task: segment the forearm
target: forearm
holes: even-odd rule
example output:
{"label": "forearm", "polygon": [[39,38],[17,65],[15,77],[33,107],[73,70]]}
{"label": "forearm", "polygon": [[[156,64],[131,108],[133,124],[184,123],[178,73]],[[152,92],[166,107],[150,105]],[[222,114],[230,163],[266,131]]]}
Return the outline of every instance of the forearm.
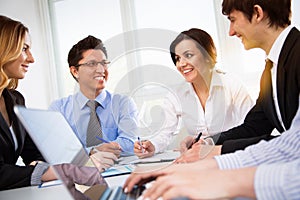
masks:
{"label": "forearm", "polygon": [[299,138],[300,131],[297,129],[293,130],[291,129],[281,136],[271,140],[270,142],[262,141],[255,145],[250,146],[243,151],[238,151],[233,154],[227,154],[220,156],[215,157],[221,169],[232,169],[242,167],[246,167],[257,166],[261,164],[268,164],[282,162],[288,162],[292,160],[299,159],[300,157],[299,150],[299,146],[300,136]]}
{"label": "forearm", "polygon": [[300,185],[300,177],[299,173],[300,163],[299,159],[291,162],[285,163],[276,164],[268,165],[262,165],[258,167],[255,177],[255,191],[258,199],[270,199],[275,200],[286,199],[293,200],[300,199],[300,195],[299,191]]}
{"label": "forearm", "polygon": [[221,170],[221,175],[220,179],[226,183],[224,187],[226,188],[227,197],[232,198],[238,197],[242,197],[255,198],[254,182],[255,172],[256,174],[256,170],[255,166],[250,168],[245,168],[233,170]]}
{"label": "forearm", "polygon": [[54,167],[49,166],[51,167],[48,167],[48,168],[42,176],[41,179],[43,182],[50,181],[58,179],[58,178],[53,168]]}

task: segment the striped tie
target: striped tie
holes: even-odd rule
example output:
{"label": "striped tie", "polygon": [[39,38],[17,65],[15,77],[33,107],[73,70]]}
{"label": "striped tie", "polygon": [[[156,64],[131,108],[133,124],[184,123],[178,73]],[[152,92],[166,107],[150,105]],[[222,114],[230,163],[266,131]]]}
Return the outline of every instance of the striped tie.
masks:
{"label": "striped tie", "polygon": [[95,146],[103,142],[101,142],[101,141],[96,138],[96,136],[103,137],[102,132],[101,124],[96,113],[96,110],[99,105],[99,103],[93,100],[89,100],[87,103],[87,105],[90,109],[90,119],[88,125],[86,139],[86,146],[88,147]]}

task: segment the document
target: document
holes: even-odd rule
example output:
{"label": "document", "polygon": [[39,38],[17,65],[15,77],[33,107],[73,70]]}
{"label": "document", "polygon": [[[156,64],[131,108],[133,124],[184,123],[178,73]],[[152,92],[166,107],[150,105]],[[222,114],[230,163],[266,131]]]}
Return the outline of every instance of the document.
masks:
{"label": "document", "polygon": [[162,153],[155,154],[154,156],[147,158],[139,158],[136,156],[122,157],[118,160],[118,164],[120,165],[127,164],[139,164],[154,163],[167,162],[171,162],[180,156],[180,152],[178,151],[169,150]]}
{"label": "document", "polygon": [[112,167],[111,167],[100,174],[105,178],[115,176],[129,174],[135,169],[135,166],[131,164],[126,164],[128,165],[116,165]]}
{"label": "document", "polygon": [[54,181],[49,181],[41,183],[39,186],[39,188],[43,188],[57,185],[63,184],[64,183],[60,180],[52,180]]}

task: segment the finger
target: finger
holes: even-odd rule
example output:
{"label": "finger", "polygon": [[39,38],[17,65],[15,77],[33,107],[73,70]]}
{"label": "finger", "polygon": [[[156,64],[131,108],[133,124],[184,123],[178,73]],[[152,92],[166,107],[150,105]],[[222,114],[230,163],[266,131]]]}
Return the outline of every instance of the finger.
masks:
{"label": "finger", "polygon": [[145,158],[150,157],[153,155],[151,154],[146,152],[144,153],[137,153],[136,155],[140,158]]}
{"label": "finger", "polygon": [[104,158],[102,161],[103,164],[111,166],[114,165],[114,160],[110,159]]}
{"label": "finger", "polygon": [[157,199],[163,195],[171,186],[172,183],[171,179],[169,182],[168,177],[162,176],[160,177],[158,177],[154,183],[152,183],[151,187],[146,190],[143,194],[142,196],[145,198],[156,199]]}
{"label": "finger", "polygon": [[142,151],[141,147],[137,148],[134,148],[134,152],[135,154],[140,153],[142,153]]}
{"label": "finger", "polygon": [[167,188],[169,189],[165,191],[162,195],[162,199],[173,199],[181,197],[186,197],[184,198],[192,199],[188,196],[191,196],[185,191],[187,191],[185,187],[175,186],[169,188]]}
{"label": "finger", "polygon": [[111,143],[113,147],[112,148],[117,150],[121,150],[121,147],[119,143],[115,142],[111,142]]}
{"label": "finger", "polygon": [[135,171],[139,170],[139,168],[137,168],[126,180],[123,186],[124,192],[127,193],[131,192],[133,187],[136,185],[138,185],[140,186],[148,182],[155,180],[157,174],[153,173],[136,173]]}
{"label": "finger", "polygon": [[133,190],[131,189],[140,182],[141,182],[143,178],[143,174],[138,174],[132,173],[126,180],[123,186],[124,191],[125,193],[129,193]]}
{"label": "finger", "polygon": [[114,153],[108,152],[104,152],[103,157],[108,159],[116,161],[118,159],[116,155]]}
{"label": "finger", "polygon": [[188,150],[187,147],[187,145],[183,140],[180,144],[180,153],[182,154]]}
{"label": "finger", "polygon": [[179,164],[180,163],[184,163],[184,160],[182,156],[178,158],[174,161],[174,163]]}
{"label": "finger", "polygon": [[141,148],[140,143],[139,142],[135,142],[134,145],[134,150],[140,150]]}

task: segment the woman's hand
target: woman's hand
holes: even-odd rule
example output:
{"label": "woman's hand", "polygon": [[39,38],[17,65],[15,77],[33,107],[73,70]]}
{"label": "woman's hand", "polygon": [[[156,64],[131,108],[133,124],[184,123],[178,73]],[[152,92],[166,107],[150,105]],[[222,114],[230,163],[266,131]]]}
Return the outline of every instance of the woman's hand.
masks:
{"label": "woman's hand", "polygon": [[155,148],[153,144],[148,140],[144,140],[146,141],[141,141],[141,145],[139,141],[136,141],[134,144],[134,151],[135,155],[136,155],[140,158],[144,158],[153,156],[155,152]]}

